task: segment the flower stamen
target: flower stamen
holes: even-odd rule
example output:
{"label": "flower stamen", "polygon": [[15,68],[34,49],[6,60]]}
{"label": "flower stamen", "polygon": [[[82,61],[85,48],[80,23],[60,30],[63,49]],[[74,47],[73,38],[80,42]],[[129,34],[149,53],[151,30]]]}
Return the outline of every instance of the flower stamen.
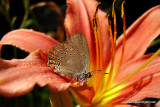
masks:
{"label": "flower stamen", "polygon": [[117,29],[116,20],[116,14],[114,10],[114,5],[116,0],[114,0],[113,4],[112,15],[114,22],[114,38],[113,35],[111,25],[111,23],[108,19],[109,30],[111,39],[112,47],[112,51],[111,62],[111,66],[108,79],[106,85],[107,89],[106,87],[107,90],[110,86],[113,75],[114,61],[115,57],[116,45]]}
{"label": "flower stamen", "polygon": [[121,7],[121,16],[123,20],[123,42],[122,51],[119,64],[118,66],[118,70],[117,68],[116,73],[114,79],[112,83],[114,83],[114,82],[116,79],[118,75],[121,68],[122,63],[123,63],[124,52],[125,46],[126,32],[126,25],[125,18],[124,9],[124,5],[125,1],[123,1]]}
{"label": "flower stamen", "polygon": [[[100,26],[98,16],[98,8],[99,4],[100,4],[102,3],[98,3],[96,7],[96,8],[93,19],[92,21],[93,21],[94,32],[96,44],[96,69],[99,70],[103,70],[103,58],[102,50],[102,46],[101,42],[102,44],[101,37]],[[103,74],[96,74],[97,76],[96,75],[96,80],[95,91],[98,91],[100,89],[100,85],[102,84],[98,84],[101,82],[102,76],[101,75]]]}
{"label": "flower stamen", "polygon": [[[126,36],[126,24],[125,20],[124,7],[123,7],[125,2],[122,2],[122,5],[121,16],[123,20],[123,43],[121,56],[119,64],[117,69],[114,73],[114,63],[116,47],[116,39],[117,33],[116,18],[116,14],[113,8],[112,15],[114,19],[114,35],[113,37],[111,22],[109,19],[109,16],[107,17],[108,21],[108,29],[110,34],[112,50],[111,63],[109,73],[106,84],[105,89],[104,89],[95,97],[99,99],[94,103],[95,105],[97,104],[104,101],[101,101],[104,99],[109,101],[110,100],[116,97],[119,93],[120,92],[125,89],[132,85],[133,83],[126,84],[122,84],[124,83],[130,79],[134,76],[150,63],[152,61],[160,54],[160,49],[157,50],[148,60],[137,69],[131,74],[129,75],[125,78],[116,84],[115,85],[113,84],[115,81],[118,75],[121,68],[123,62],[125,46]],[[114,5],[114,3],[112,4]],[[114,8],[114,6],[112,7]],[[115,3],[115,0],[114,1]],[[105,99],[106,98],[108,99]]]}

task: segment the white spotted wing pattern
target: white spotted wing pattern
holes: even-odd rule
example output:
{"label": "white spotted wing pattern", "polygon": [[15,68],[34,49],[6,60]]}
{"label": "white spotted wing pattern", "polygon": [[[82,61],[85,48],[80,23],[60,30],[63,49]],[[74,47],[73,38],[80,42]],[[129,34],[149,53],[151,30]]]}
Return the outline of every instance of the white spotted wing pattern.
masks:
{"label": "white spotted wing pattern", "polygon": [[67,39],[64,43],[60,44],[58,44],[51,50],[50,51],[48,57],[48,66],[54,68],[54,72],[59,74],[59,75],[71,78],[75,80],[76,81],[81,81],[85,80],[90,77],[91,77],[91,73],[89,72],[90,64],[90,59],[88,46],[87,41],[85,37],[82,33],[77,33],[68,38]]}

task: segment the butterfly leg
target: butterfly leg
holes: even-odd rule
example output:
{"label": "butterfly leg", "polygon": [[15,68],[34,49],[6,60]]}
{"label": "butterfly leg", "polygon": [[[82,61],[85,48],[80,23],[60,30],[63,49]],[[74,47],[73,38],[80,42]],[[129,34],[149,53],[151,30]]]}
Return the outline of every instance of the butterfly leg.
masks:
{"label": "butterfly leg", "polygon": [[84,83],[87,83],[87,79],[83,80],[86,82]]}

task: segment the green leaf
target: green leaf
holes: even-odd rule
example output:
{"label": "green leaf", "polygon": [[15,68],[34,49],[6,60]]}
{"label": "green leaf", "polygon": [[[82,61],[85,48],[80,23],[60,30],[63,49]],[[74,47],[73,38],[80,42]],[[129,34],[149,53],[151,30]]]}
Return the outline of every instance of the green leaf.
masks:
{"label": "green leaf", "polygon": [[17,18],[17,16],[14,16],[11,21],[11,26],[14,26],[14,24]]}
{"label": "green leaf", "polygon": [[152,47],[160,43],[160,38],[155,39],[151,44],[150,47]]}

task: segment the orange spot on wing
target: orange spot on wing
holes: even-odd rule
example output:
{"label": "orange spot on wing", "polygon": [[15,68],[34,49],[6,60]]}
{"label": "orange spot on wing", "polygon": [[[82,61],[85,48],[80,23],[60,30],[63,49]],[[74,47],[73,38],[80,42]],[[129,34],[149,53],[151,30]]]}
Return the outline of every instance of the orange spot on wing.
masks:
{"label": "orange spot on wing", "polygon": [[55,55],[51,55],[52,59],[54,56]]}
{"label": "orange spot on wing", "polygon": [[53,61],[52,61],[54,65],[55,63],[54,59]]}
{"label": "orange spot on wing", "polygon": [[54,64],[51,64],[50,67],[53,68],[54,68]]}

